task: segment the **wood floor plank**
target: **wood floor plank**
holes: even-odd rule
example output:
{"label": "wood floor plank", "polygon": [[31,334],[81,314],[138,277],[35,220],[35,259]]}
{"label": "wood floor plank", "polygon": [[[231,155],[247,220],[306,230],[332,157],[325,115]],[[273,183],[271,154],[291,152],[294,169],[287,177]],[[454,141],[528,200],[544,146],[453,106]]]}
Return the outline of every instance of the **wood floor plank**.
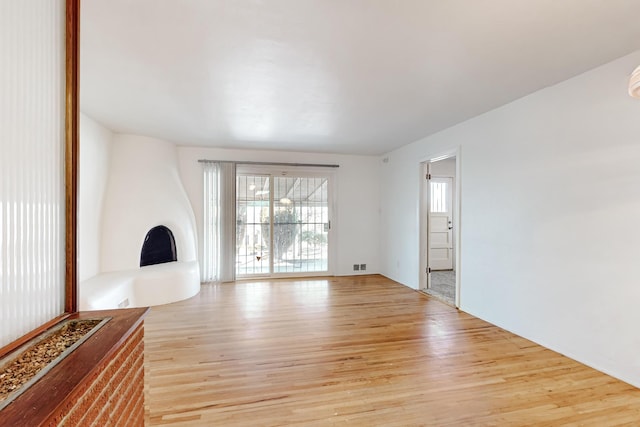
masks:
{"label": "wood floor plank", "polygon": [[182,302],[152,308],[145,322],[146,421],[148,425],[183,426],[331,426],[335,425],[398,426],[580,425],[590,426],[640,425],[640,390],[378,275],[353,277],[276,280],[203,285],[200,295]]}

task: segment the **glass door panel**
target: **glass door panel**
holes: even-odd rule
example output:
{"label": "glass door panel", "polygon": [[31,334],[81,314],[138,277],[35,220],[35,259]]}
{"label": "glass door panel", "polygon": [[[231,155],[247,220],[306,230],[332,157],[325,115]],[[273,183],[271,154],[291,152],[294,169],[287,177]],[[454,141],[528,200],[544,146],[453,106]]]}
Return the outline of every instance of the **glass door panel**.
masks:
{"label": "glass door panel", "polygon": [[270,212],[270,176],[257,176],[237,175],[236,180],[236,276],[257,275],[266,275],[270,273],[270,226],[269,222]]}
{"label": "glass door panel", "polygon": [[329,181],[327,177],[311,176],[291,176],[237,175],[237,223],[236,276],[300,273],[328,272],[328,256],[330,223],[329,218],[330,209],[328,193]]}
{"label": "glass door panel", "polygon": [[328,187],[328,179],[324,177],[286,177],[275,176],[274,181],[274,246],[274,273],[324,272],[328,271],[328,242],[329,220]]}

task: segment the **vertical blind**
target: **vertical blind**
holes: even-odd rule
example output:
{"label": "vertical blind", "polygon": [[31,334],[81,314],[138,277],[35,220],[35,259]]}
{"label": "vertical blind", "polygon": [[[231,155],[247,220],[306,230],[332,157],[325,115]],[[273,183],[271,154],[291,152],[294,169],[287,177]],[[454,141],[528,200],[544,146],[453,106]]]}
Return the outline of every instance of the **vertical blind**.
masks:
{"label": "vertical blind", "polygon": [[235,240],[236,236],[235,221],[235,197],[236,193],[235,186],[236,165],[232,162],[203,162],[204,168],[204,198],[203,257],[201,261],[201,278],[202,282],[211,281],[235,281]]}
{"label": "vertical blind", "polygon": [[1,0],[0,5],[0,127],[2,134],[0,148],[0,348],[61,314],[64,310],[64,112],[65,101],[65,0]]}
{"label": "vertical blind", "polygon": [[218,281],[218,271],[219,235],[218,231],[219,219],[219,178],[219,167],[218,163],[204,163],[204,209],[203,216],[204,220],[203,233],[203,249],[201,263],[201,282]]}

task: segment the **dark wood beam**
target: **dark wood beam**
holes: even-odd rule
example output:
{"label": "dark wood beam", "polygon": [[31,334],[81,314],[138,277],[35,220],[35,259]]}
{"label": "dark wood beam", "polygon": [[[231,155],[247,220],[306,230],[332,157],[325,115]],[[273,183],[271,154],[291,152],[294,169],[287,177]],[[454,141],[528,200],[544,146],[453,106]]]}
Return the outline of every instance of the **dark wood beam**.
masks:
{"label": "dark wood beam", "polygon": [[66,86],[65,109],[65,236],[65,312],[73,313],[78,311],[77,245],[78,172],[79,138],[79,50],[80,0],[66,0]]}

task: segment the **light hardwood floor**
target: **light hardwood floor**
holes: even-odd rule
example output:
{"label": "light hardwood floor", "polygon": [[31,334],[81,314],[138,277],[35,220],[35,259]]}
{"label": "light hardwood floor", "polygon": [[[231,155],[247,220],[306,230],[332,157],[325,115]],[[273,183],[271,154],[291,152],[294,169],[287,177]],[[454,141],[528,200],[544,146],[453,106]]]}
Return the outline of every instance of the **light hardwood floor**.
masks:
{"label": "light hardwood floor", "polygon": [[204,285],[199,295],[186,301],[153,308],[146,320],[146,416],[148,425],[229,426],[439,426],[584,425],[589,426],[640,425],[640,390],[587,367],[380,276],[287,280]]}

